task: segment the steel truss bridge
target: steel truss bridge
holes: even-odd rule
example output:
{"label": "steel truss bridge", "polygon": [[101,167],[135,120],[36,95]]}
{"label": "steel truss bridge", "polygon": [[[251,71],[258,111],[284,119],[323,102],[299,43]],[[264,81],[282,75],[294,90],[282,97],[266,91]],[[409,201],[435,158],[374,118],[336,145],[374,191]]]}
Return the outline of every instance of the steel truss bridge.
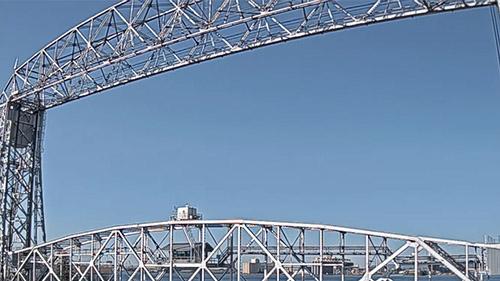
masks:
{"label": "steel truss bridge", "polygon": [[360,277],[360,281],[370,281],[375,274],[390,274],[390,268],[399,267],[409,264],[413,265],[415,281],[418,281],[419,265],[441,264],[463,280],[478,280],[478,272],[484,269],[484,250],[488,248],[500,249],[500,244],[485,244],[387,233],[327,225],[240,220],[188,220],[121,226],[65,237],[54,241],[15,251],[11,254],[14,270],[10,279],[22,281],[37,280],[78,280],[116,281],[121,280],[180,280],[185,281],[202,280],[230,280],[241,281],[246,280],[242,268],[243,261],[258,258],[264,265],[261,272],[262,280],[273,278],[291,281],[298,280],[324,281],[327,266],[338,268],[341,281],[345,280],[347,258],[362,255],[367,270]]}
{"label": "steel truss bridge", "polygon": [[[170,222],[157,224],[115,228],[69,237],[46,244],[41,165],[43,135],[46,111],[50,108],[136,80],[208,60],[293,39],[360,26],[406,18],[481,7],[498,7],[498,0],[362,0],[354,2],[345,0],[127,0],[110,7],[76,26],[46,46],[22,64],[16,66],[0,96],[0,205],[0,247],[1,279],[25,281],[52,280],[122,280],[123,276],[116,273],[131,269],[143,279],[160,280],[168,273],[169,279],[182,268],[196,269],[188,281],[201,272],[217,279],[216,273],[211,271],[211,262],[220,246],[197,262],[180,263],[169,257],[173,252],[150,248],[154,240],[151,235],[166,232],[171,238],[181,224],[201,229],[202,236],[211,228],[225,229],[224,242],[238,232],[236,259],[232,246],[230,252],[231,262],[228,270],[233,273],[235,264],[240,279],[240,256],[251,252],[263,256],[275,265],[263,278],[279,272],[291,280],[297,276],[287,269],[300,267],[302,276],[306,273],[321,281],[323,274],[313,274],[307,268],[312,262],[304,257],[318,255],[321,262],[325,253],[344,256],[349,248],[329,248],[320,241],[312,251],[306,246],[285,250],[286,246],[280,235],[282,227],[305,231],[355,233],[366,236],[367,242],[373,237],[403,241],[403,245],[393,252],[383,247],[375,253],[366,246],[363,251],[371,265],[370,257],[383,257],[378,265],[365,274],[365,281],[391,261],[398,263],[397,258],[409,248],[415,248],[414,263],[418,262],[418,252],[427,251],[428,261],[439,261],[464,281],[474,279],[469,273],[469,258],[481,261],[480,256],[470,255],[468,249],[483,251],[494,246],[455,241],[430,239],[325,226],[303,225],[240,221],[196,222]],[[465,247],[465,266],[461,265],[454,256],[437,244],[441,243]],[[254,236],[278,236],[275,248],[268,246],[268,241]],[[240,243],[242,234],[253,238],[248,249]],[[101,271],[104,261],[111,271],[105,274]],[[126,265],[125,261],[135,260],[135,265]],[[219,265],[227,264],[227,260],[218,260]],[[261,228],[257,234],[253,228]],[[286,257],[294,257],[286,263]]]}

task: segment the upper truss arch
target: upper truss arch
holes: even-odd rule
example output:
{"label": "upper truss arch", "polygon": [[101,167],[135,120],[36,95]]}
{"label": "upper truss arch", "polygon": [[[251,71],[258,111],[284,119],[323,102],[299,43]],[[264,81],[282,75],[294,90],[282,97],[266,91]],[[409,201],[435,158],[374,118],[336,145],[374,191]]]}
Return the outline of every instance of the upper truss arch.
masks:
{"label": "upper truss arch", "polygon": [[267,0],[263,1],[247,0],[221,0],[217,1],[199,0],[127,0],[114,5],[83,22],[59,37],[15,69],[0,97],[0,105],[4,105],[9,101],[22,103],[36,110],[46,109],[123,84],[160,73],[223,56],[302,37],[364,25],[416,16],[498,4],[496,0],[375,0],[366,0],[353,5],[351,1],[337,0]]}
{"label": "upper truss arch", "polygon": [[231,228],[235,225],[246,225],[250,227],[256,226],[266,228],[279,227],[285,229],[301,229],[315,231],[319,231],[336,232],[357,235],[362,235],[399,240],[407,240],[413,242],[421,240],[427,242],[451,245],[495,249],[500,250],[500,244],[490,244],[442,238],[421,236],[403,234],[341,226],[336,225],[312,223],[304,223],[276,221],[250,220],[246,219],[222,219],[218,220],[176,220],[135,224],[121,225],[79,233],[73,234],[52,240],[48,242],[15,251],[15,253],[19,253],[26,252],[75,239],[81,239],[81,237],[90,237],[94,235],[106,236],[113,231],[119,231],[127,235],[134,235],[140,233],[142,229],[146,229],[150,232],[162,231],[171,226],[182,227],[193,227],[198,228],[203,225],[207,227],[227,227]]}

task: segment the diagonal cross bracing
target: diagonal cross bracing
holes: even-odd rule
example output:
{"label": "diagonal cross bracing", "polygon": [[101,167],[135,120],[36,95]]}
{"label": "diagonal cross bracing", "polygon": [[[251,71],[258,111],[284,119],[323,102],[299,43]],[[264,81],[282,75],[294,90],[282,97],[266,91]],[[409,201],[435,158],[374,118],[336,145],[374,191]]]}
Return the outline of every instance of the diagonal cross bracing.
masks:
{"label": "diagonal cross bracing", "polygon": [[[463,281],[473,281],[484,265],[480,254],[472,254],[464,260],[460,253],[471,249],[478,249],[482,252],[488,249],[500,249],[499,244],[485,244],[388,233],[328,225],[242,220],[204,220],[199,221],[173,221],[121,226],[73,235],[11,253],[9,262],[14,266],[7,280],[30,280],[31,276],[37,276],[38,281],[50,278],[57,280],[118,280],[123,277],[131,280],[135,278],[154,281],[169,280],[183,270],[181,277],[191,281],[197,278],[221,281],[227,273],[237,280],[243,274],[242,263],[249,262],[251,258],[268,259],[270,263],[265,270],[260,272],[263,280],[268,280],[273,275],[282,275],[289,281],[299,281],[305,266],[309,267],[309,274],[316,276],[320,280],[324,280],[322,270],[331,266],[332,259],[344,263],[352,255],[375,256],[380,254],[363,247],[363,239],[383,240],[387,247],[394,249],[377,264],[372,261],[366,266],[370,273],[360,276],[360,280],[369,281],[376,273],[390,273],[385,266],[394,261],[408,267],[424,264],[441,265],[446,267]],[[330,259],[324,259],[323,251],[328,248],[339,243],[337,233],[348,237],[345,249],[357,247],[354,252],[348,250],[331,252]],[[193,245],[202,245],[203,252],[194,256],[186,256],[181,248],[194,250],[183,232],[186,228],[195,233]],[[284,236],[301,234],[301,245],[290,245]],[[231,263],[219,263],[220,251],[228,251]],[[215,233],[212,240],[207,240],[205,234],[209,231]],[[289,252],[302,253],[304,258],[298,259]],[[440,245],[440,251],[435,251],[429,244]],[[464,270],[457,267],[458,262],[468,268]],[[152,258],[151,253],[156,253],[161,259]],[[303,251],[304,248],[315,248],[315,251]],[[452,256],[456,257],[453,264],[448,261]],[[247,251],[251,245],[256,245],[251,251]],[[158,241],[157,237],[169,237]],[[407,251],[414,248],[414,254]],[[477,262],[477,266],[468,266]]]}
{"label": "diagonal cross bracing", "polygon": [[5,104],[8,100],[31,102],[38,108],[48,108],[148,76],[229,54],[310,35],[408,17],[498,4],[496,0],[438,0],[422,2],[411,0],[392,0],[362,1],[354,5],[347,1],[315,0],[268,0],[259,5],[252,1],[238,1],[234,0],[218,1],[187,0],[181,1],[154,0],[140,1],[136,0],[119,3],[80,24],[49,44],[16,69],[2,92],[0,104]]}

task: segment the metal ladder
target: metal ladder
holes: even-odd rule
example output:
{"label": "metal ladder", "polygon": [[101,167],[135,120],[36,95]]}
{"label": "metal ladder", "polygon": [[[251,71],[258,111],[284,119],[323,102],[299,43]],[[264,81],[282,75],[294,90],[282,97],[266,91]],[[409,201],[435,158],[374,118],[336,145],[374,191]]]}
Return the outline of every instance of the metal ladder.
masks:
{"label": "metal ladder", "polygon": [[[442,257],[446,260],[463,273],[465,274],[466,270],[465,266],[462,264],[458,262],[449,254],[437,244],[435,243],[426,241],[425,243],[427,244],[438,253]],[[479,281],[479,279],[475,276],[471,274],[469,274],[468,278],[474,281]]]}

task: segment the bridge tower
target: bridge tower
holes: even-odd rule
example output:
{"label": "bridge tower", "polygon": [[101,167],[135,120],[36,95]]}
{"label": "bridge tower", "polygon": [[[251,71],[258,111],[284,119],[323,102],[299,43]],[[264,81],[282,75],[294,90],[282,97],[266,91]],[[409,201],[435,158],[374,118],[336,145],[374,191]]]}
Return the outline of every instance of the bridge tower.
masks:
{"label": "bridge tower", "polygon": [[32,106],[17,102],[6,104],[7,110],[3,110],[1,122],[2,133],[1,138],[2,147],[1,154],[1,169],[2,182],[0,195],[1,203],[0,213],[2,221],[0,245],[2,252],[0,263],[4,266],[4,273],[9,265],[6,261],[6,254],[13,250],[29,247],[46,241],[43,200],[41,162],[43,135],[45,112]]}

